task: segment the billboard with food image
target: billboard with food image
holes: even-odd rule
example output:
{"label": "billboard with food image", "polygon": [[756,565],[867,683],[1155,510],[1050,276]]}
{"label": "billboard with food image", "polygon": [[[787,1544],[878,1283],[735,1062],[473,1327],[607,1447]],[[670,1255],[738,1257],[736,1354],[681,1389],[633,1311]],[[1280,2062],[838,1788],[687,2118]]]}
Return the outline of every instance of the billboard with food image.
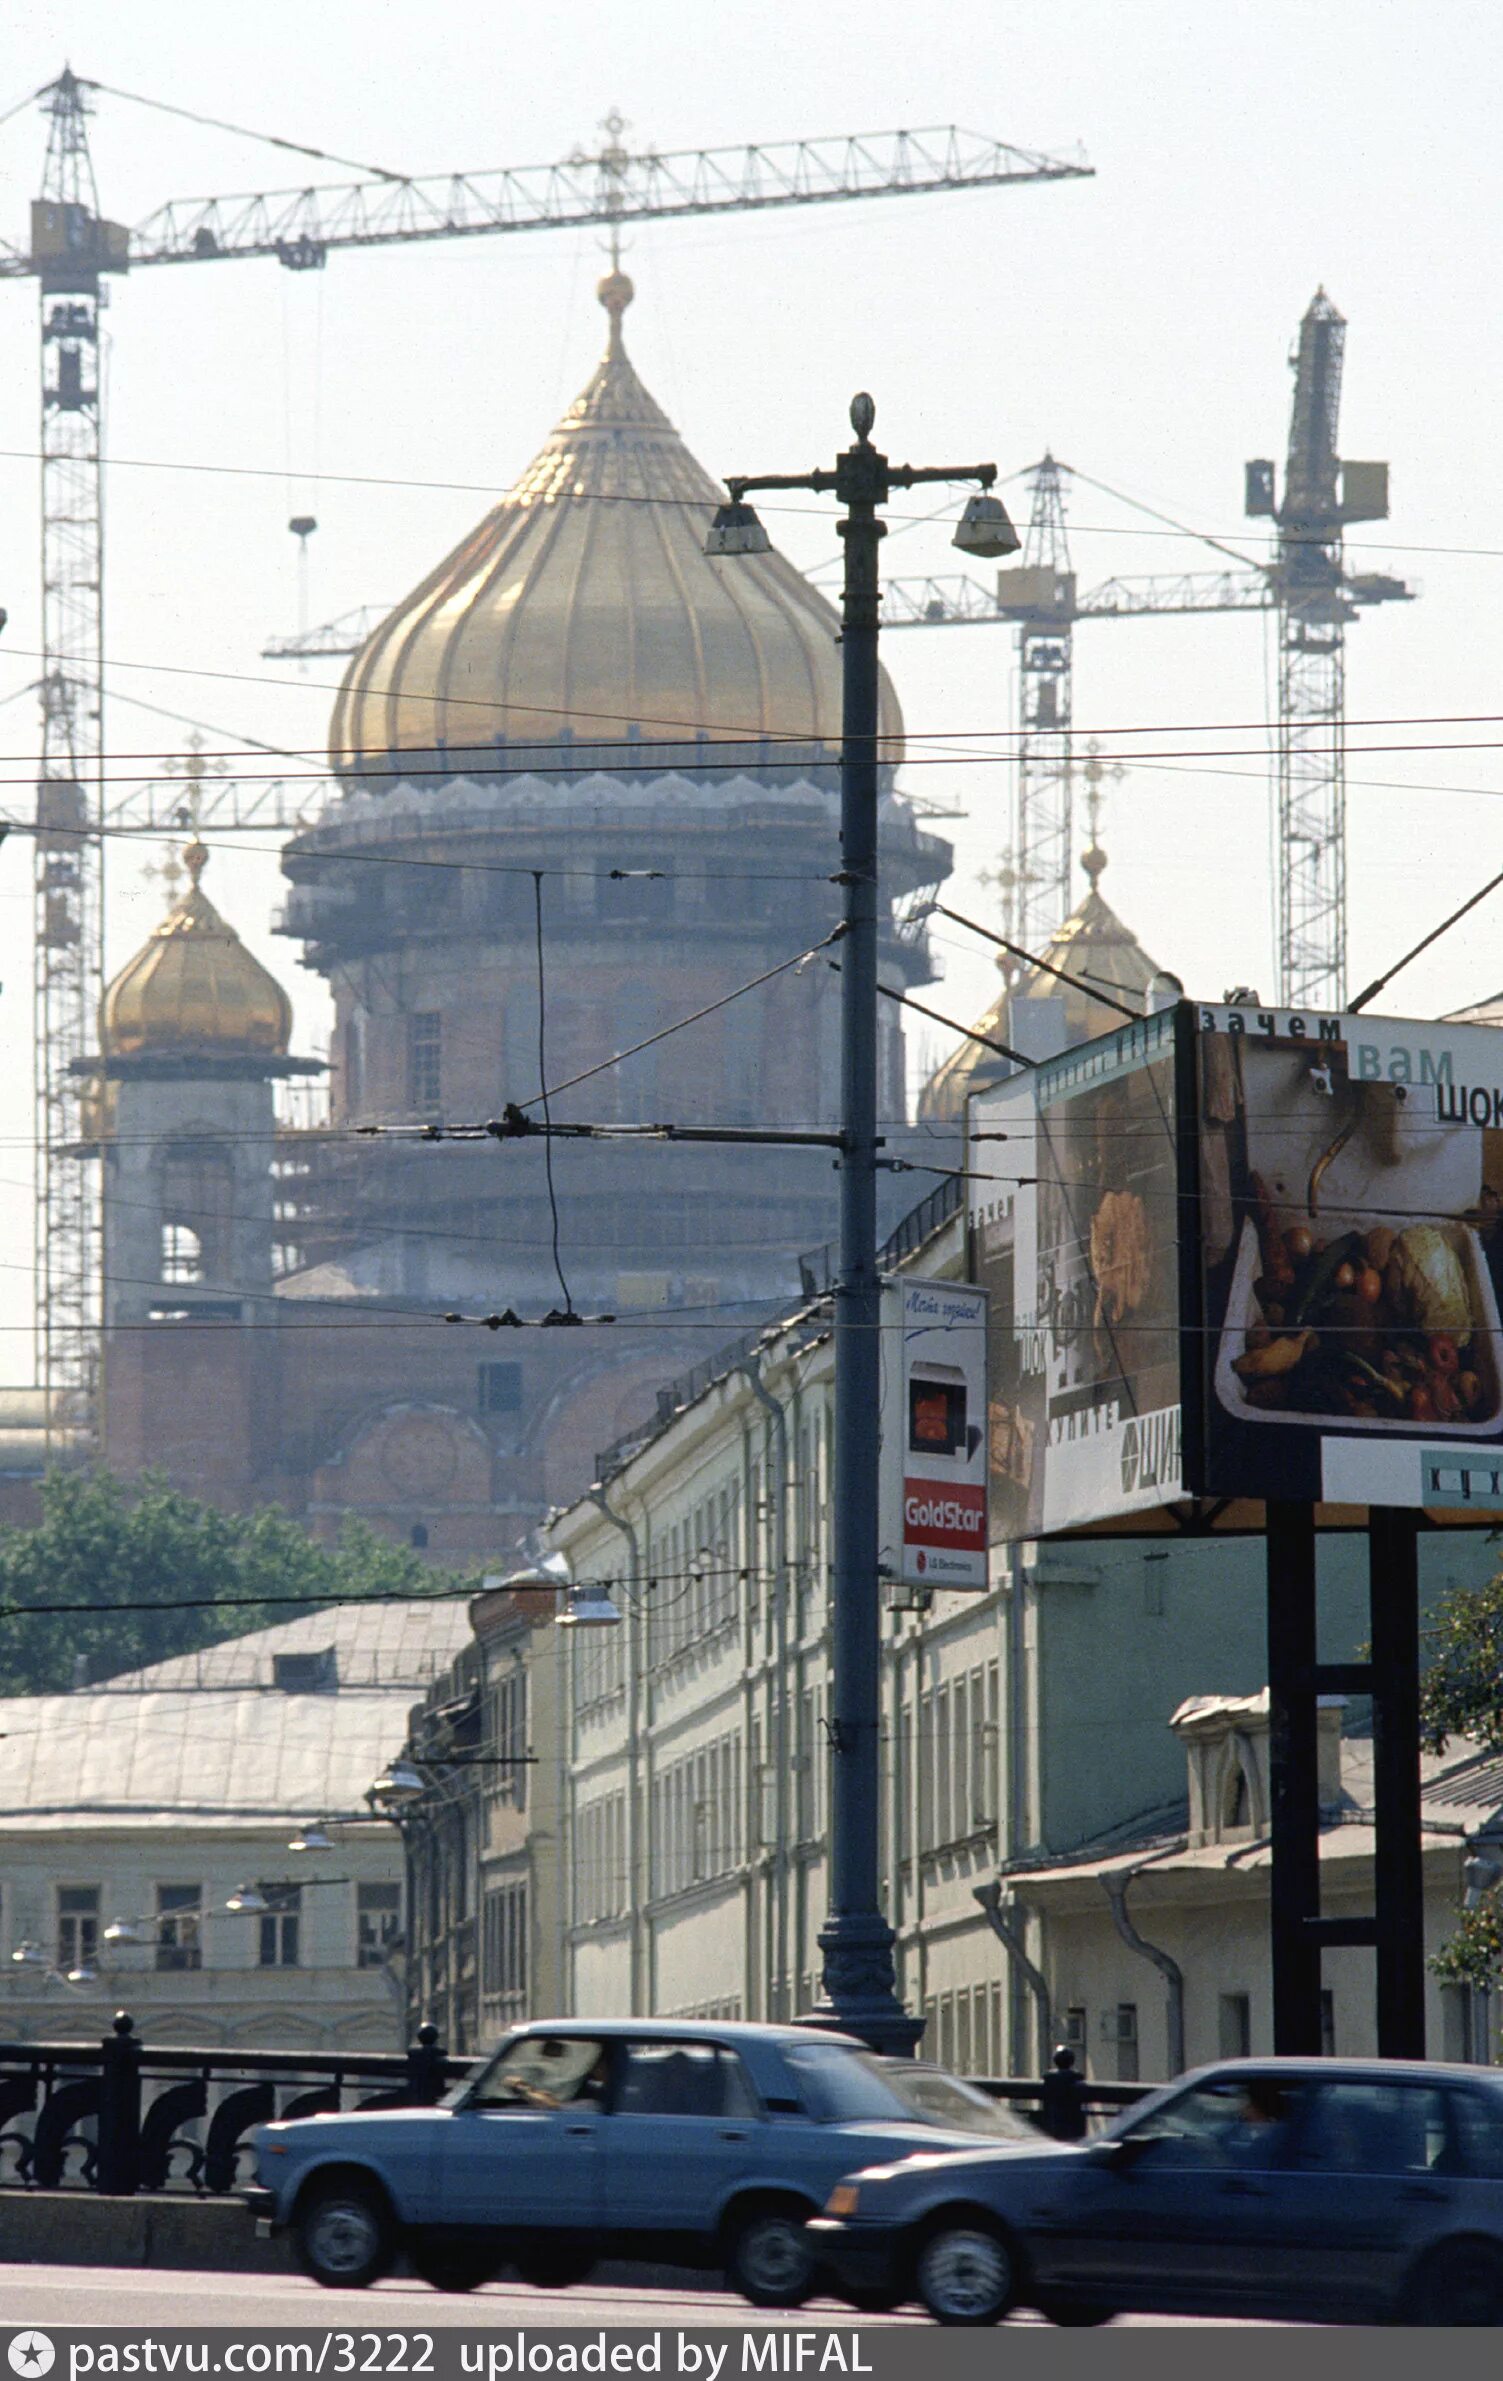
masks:
{"label": "billboard with food image", "polygon": [[1197,1007],[1195,1037],[1200,1278],[1199,1393],[1187,1431],[1189,1473],[1197,1493],[1340,1504],[1503,1509],[1503,1368],[1500,1364],[1500,1282],[1503,1278],[1503,1034],[1487,1027]]}

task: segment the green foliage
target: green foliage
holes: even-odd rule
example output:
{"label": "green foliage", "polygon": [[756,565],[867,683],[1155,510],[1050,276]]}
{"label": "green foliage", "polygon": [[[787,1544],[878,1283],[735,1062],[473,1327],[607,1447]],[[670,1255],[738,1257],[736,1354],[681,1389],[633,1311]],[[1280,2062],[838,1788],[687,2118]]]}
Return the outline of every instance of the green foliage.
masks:
{"label": "green foliage", "polygon": [[[1421,1680],[1421,1732],[1424,1749],[1439,1754],[1453,1736],[1467,1736],[1489,1752],[1503,1751],[1503,1573],[1496,1573],[1482,1588],[1454,1588],[1443,1600],[1434,1616],[1432,1658]],[[1477,1908],[1461,1911],[1458,1929],[1429,1963],[1441,1980],[1485,1989],[1495,1987],[1503,1971],[1503,1901],[1497,1891],[1487,1893]]]}
{"label": "green foliage", "polygon": [[[184,1495],[153,1474],[128,1485],[108,1473],[53,1473],[42,1484],[42,1521],[34,1528],[0,1529],[0,1605],[21,1608],[0,1626],[0,1694],[67,1690],[79,1655],[89,1657],[91,1678],[101,1678],[319,1610],[319,1604],[276,1601],[298,1597],[352,1601],[368,1596],[462,1593],[475,1583],[438,1570],[349,1517],[335,1545],[316,1543],[299,1523],[274,1508],[229,1515]],[[50,1613],[39,1606],[80,1605],[83,1610]]]}
{"label": "green foliage", "polygon": [[1485,1989],[1494,1989],[1503,1970],[1503,1913],[1497,1892],[1490,1892],[1476,1909],[1462,1911],[1458,1930],[1431,1960],[1432,1970],[1444,1981]]}
{"label": "green foliage", "polygon": [[1450,1736],[1465,1735],[1489,1751],[1503,1750],[1503,1573],[1497,1573],[1483,1587],[1453,1589],[1438,1606],[1432,1626],[1432,1657],[1421,1681],[1421,1740],[1428,1751],[1441,1752]]}

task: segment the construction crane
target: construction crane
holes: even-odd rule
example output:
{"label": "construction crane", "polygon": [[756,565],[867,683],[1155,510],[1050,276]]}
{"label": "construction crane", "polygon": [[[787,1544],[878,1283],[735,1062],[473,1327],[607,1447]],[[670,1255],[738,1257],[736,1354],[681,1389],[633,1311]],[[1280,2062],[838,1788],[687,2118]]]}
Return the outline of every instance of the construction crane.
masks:
{"label": "construction crane", "polygon": [[1273,463],[1255,460],[1246,466],[1246,511],[1276,522],[1275,554],[1265,564],[1207,538],[1239,567],[1214,573],[1115,579],[1080,594],[1068,551],[1064,483],[1070,468],[1047,454],[1029,475],[1031,507],[1022,563],[998,572],[995,589],[961,576],[890,582],[884,593],[884,626],[902,628],[1004,623],[1017,628],[1019,690],[1013,835],[1008,876],[1018,943],[1038,951],[1072,906],[1073,792],[1073,628],[1080,620],[1256,611],[1279,614],[1280,673],[1276,735],[1278,791],[1278,998],[1291,1008],[1332,1011],[1340,1007],[1346,973],[1344,633],[1361,608],[1412,597],[1412,590],[1394,577],[1346,572],[1341,539],[1345,523],[1387,517],[1387,465],[1340,462],[1335,445],[1344,322],[1322,289],[1306,312],[1292,358],[1296,379],[1283,502],[1276,505]]}
{"label": "construction crane", "polygon": [[353,183],[168,203],[132,231],[101,214],[86,122],[101,86],[67,70],[36,95],[49,121],[46,164],[25,253],[0,253],[0,279],[35,279],[41,297],[43,594],[42,747],[36,832],[35,1073],[38,1183],[35,1267],[37,1364],[49,1414],[74,1445],[97,1445],[100,1301],[99,1202],[91,1168],[78,1160],[88,1138],[87,1071],[103,977],[103,673],[105,668],[99,324],[111,276],[156,266],[270,257],[291,271],[321,269],[335,250],[775,209],[1089,177],[1084,160],[1042,155],[952,128],[662,154],[627,150],[620,117],[607,118],[602,148],[549,166],[416,179],[383,173]]}

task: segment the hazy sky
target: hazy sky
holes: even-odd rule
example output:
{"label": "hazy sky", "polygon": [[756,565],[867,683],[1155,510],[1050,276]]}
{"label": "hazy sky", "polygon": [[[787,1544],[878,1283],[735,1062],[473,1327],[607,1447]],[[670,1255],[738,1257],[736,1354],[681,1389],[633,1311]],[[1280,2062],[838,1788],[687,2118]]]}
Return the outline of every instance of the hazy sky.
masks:
{"label": "hazy sky", "polygon": [[[1291,336],[1318,282],[1349,316],[1342,450],[1392,461],[1393,519],[1362,533],[1355,564],[1409,577],[1421,599],[1361,621],[1349,645],[1351,974],[1360,983],[1501,862],[1503,767],[1491,719],[1503,529],[1496,447],[1499,11],[1476,0],[1056,0],[1054,7],[769,1],[709,9],[671,0],[578,0],[566,11],[455,0],[264,0],[242,11],[171,0],[12,5],[0,114],[68,62],[97,80],[413,174],[541,162],[570,154],[616,106],[641,144],[673,148],[954,122],[1035,148],[1085,146],[1095,181],[650,228],[631,240],[633,358],[702,461],[714,471],[808,468],[841,441],[850,392],[870,387],[889,452],[925,461],[991,456],[1011,474],[1049,447],[1087,474],[1257,551],[1240,515],[1243,459],[1284,450]],[[146,272],[113,287],[108,368],[109,743],[119,770],[153,771],[185,732],[125,696],[288,747],[320,745],[332,673],[286,671],[258,659],[266,636],[296,626],[300,591],[289,514],[317,514],[309,599],[315,619],[404,593],[529,459],[600,350],[595,238],[553,233],[336,257],[322,275],[234,262]],[[1162,748],[1110,791],[1106,892],[1156,956],[1202,993],[1273,980],[1266,714],[1273,657],[1266,622],[1248,617],[1087,625],[1077,635],[1076,722],[1115,752]],[[12,1251],[0,1269],[0,1379],[28,1377],[30,1058],[30,841],[0,850],[0,1208]],[[328,178],[258,145],[101,98],[93,130],[103,213],[131,224],[167,198]],[[0,287],[2,699],[35,676],[38,635],[35,289]],[[913,731],[989,735],[1012,721],[1012,635],[988,628],[893,635],[886,650]],[[1071,514],[1081,577],[1213,567],[1211,556],[1080,485]],[[208,888],[294,990],[303,1047],[323,1031],[321,993],[267,928],[280,883],[273,856],[217,850]],[[976,881],[1005,837],[1007,773],[995,765],[911,771],[910,787],[957,807],[958,905],[995,901]],[[1390,1005],[1420,1015],[1503,987],[1503,900],[1405,977]],[[21,245],[45,147],[37,111],[0,123],[0,234]],[[111,962],[120,963],[161,910],[161,887],[112,850]],[[946,927],[944,1004],[970,1015],[993,989],[989,959]],[[37,728],[27,695],[0,709],[13,806],[28,814]],[[944,528],[913,526],[886,548],[891,573],[959,568]],[[805,567],[827,562],[836,541],[814,511],[779,514],[778,540]]]}

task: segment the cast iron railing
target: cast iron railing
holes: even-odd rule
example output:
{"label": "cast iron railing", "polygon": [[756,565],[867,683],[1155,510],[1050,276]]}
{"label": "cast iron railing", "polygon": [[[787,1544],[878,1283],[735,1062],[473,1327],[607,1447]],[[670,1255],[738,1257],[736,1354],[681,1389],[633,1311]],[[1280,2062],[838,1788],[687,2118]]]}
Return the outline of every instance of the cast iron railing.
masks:
{"label": "cast iron railing", "polygon": [[[261,2124],[323,2112],[435,2104],[474,2062],[445,2056],[433,2025],[424,2025],[405,2054],[291,2052],[149,2047],[136,2040],[133,2019],[121,2012],[99,2045],[0,2043],[0,2188],[89,2190],[112,2196],[167,2191],[203,2196],[232,2194],[249,2179],[250,2134]],[[979,2089],[1012,2105],[1056,2140],[1082,2139],[1094,2117],[1126,2107],[1152,2086],[1085,2081],[1064,2052],[1044,2079],[978,2079]]]}
{"label": "cast iron railing", "polygon": [[137,2041],[132,2018],[122,2012],[99,2045],[0,2043],[0,2187],[40,2188],[78,2187],[114,2196],[170,2189],[202,2195],[233,2193],[246,2179],[250,2132],[267,2121],[347,2109],[434,2104],[472,2062],[445,2057],[433,2026],[424,2025],[406,2054],[340,2053],[322,2055],[233,2049],[151,2048]]}

